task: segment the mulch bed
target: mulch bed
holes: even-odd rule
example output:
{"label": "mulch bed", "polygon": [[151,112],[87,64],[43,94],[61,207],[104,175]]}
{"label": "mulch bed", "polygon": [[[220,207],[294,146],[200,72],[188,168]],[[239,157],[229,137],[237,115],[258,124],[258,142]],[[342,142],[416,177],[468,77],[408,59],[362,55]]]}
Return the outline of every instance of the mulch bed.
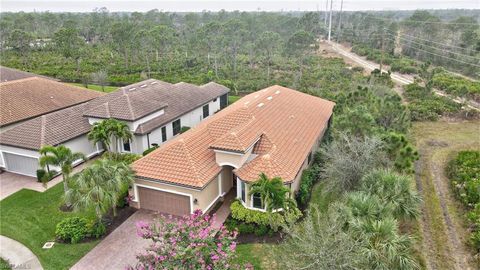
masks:
{"label": "mulch bed", "polygon": [[126,220],[137,211],[137,209],[129,206],[126,207],[117,209],[117,216],[113,218],[113,215],[109,216],[108,218],[108,222],[106,223],[107,229],[106,233],[102,238],[106,237],[118,227]]}
{"label": "mulch bed", "polygon": [[278,232],[276,233],[275,233],[271,236],[267,235],[263,236],[257,236],[254,234],[240,234],[238,235],[236,240],[238,244],[257,243],[279,243],[283,240],[282,235],[282,234]]}

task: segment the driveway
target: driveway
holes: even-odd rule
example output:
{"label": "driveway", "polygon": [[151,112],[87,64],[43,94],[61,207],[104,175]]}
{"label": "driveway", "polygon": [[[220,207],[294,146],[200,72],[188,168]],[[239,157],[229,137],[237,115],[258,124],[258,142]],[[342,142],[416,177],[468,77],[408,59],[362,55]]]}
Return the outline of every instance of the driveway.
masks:
{"label": "driveway", "polygon": [[148,222],[151,222],[159,215],[154,212],[141,209],[136,212],[124,222],[74,265],[71,269],[75,270],[120,269],[125,269],[125,266],[129,265],[133,265],[137,262],[136,255],[141,252],[153,242],[143,239],[136,234],[136,230],[135,223],[140,220]]}
{"label": "driveway", "polygon": [[39,270],[43,270],[40,262],[34,253],[29,249],[19,242],[7,237],[0,235],[0,257],[7,260],[12,268],[13,269],[24,269]]}
{"label": "driveway", "polygon": [[[28,189],[40,192],[43,192],[61,182],[62,182],[62,176],[58,175],[48,182],[46,186],[45,186],[34,177],[27,176],[9,172],[4,172],[0,174],[0,200],[1,200],[22,189]],[[73,173],[79,172],[86,166],[90,164],[94,159],[92,159],[77,166],[73,169]]]}

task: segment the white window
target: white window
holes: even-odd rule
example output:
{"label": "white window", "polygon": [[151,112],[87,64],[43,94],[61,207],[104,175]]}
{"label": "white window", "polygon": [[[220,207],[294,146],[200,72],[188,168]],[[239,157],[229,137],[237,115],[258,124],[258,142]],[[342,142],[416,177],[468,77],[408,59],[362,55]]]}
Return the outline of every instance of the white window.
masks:
{"label": "white window", "polygon": [[131,152],[131,144],[130,140],[123,140],[122,147],[122,152]]}
{"label": "white window", "polygon": [[262,209],[264,210],[265,208],[263,204],[263,202],[260,194],[256,193],[254,194],[253,194],[251,198],[252,200],[252,206],[253,208]]}

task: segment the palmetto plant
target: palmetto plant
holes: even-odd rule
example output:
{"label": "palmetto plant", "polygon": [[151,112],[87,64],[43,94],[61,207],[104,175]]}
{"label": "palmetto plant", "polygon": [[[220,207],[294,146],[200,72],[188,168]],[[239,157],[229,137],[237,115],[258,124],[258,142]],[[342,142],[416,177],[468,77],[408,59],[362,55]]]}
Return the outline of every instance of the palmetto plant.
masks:
{"label": "palmetto plant", "polygon": [[375,170],[364,176],[361,181],[362,190],[374,195],[378,196],[383,203],[391,205],[394,217],[399,218],[415,218],[419,216],[419,206],[421,199],[414,189],[411,187],[412,181],[410,177],[392,172],[388,170]]}
{"label": "palmetto plant", "polygon": [[47,145],[42,147],[38,152],[42,155],[39,160],[40,166],[44,168],[46,166],[55,166],[60,168],[63,180],[64,186],[64,191],[67,192],[68,190],[68,186],[67,182],[73,169],[73,163],[79,159],[86,160],[85,155],[79,152],[73,152],[67,147],[63,145],[57,146],[51,146]]}
{"label": "palmetto plant", "polygon": [[70,180],[70,188],[66,194],[66,201],[72,204],[75,211],[84,211],[90,209],[94,210],[99,221],[105,215],[111,208],[116,215],[115,209],[119,199],[123,192],[133,181],[133,170],[126,164],[105,159],[102,159],[97,161],[92,165],[81,172],[73,176]]}
{"label": "palmetto plant", "polygon": [[352,224],[352,230],[363,243],[361,250],[361,253],[365,256],[367,265],[363,268],[370,269],[377,269],[381,270],[394,269],[408,270],[413,269],[418,269],[419,266],[411,254],[411,237],[399,234],[397,221],[391,217],[379,220],[363,219],[356,219]]}
{"label": "palmetto plant", "polygon": [[111,152],[111,146],[112,138],[119,140],[128,140],[132,138],[132,134],[127,124],[121,121],[111,118],[107,119],[94,123],[94,124],[90,132],[88,133],[87,138],[94,144],[98,143],[102,143],[105,147],[108,152]]}
{"label": "palmetto plant", "polygon": [[261,173],[258,180],[252,184],[250,188],[249,195],[259,194],[263,203],[266,207],[267,211],[271,212],[272,210],[279,209],[287,209],[293,206],[296,206],[296,202],[290,197],[291,191],[289,188],[284,185],[282,179],[279,177],[275,177],[270,179],[263,173]]}

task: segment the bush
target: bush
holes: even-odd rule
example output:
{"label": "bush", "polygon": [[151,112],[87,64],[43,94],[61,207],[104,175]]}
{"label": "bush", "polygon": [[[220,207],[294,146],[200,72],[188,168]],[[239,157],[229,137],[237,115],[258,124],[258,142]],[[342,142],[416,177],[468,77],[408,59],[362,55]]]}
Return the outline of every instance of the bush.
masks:
{"label": "bush", "polygon": [[291,224],[300,218],[302,214],[298,208],[292,208],[287,211],[275,212],[272,213],[254,210],[245,208],[240,202],[241,201],[236,200],[230,205],[232,218],[242,221],[246,223],[252,223],[261,226],[269,226],[276,232],[282,226]]}
{"label": "bush", "polygon": [[242,223],[240,224],[239,224],[237,228],[238,228],[238,232],[241,234],[250,234],[254,232],[255,232],[255,226],[254,224]]}
{"label": "bush", "polygon": [[109,152],[105,152],[102,156],[102,158],[105,158],[110,160],[119,162],[123,162],[127,164],[130,164],[139,159],[141,156],[136,154],[130,153],[123,153]]}
{"label": "bush", "polygon": [[105,224],[101,221],[97,220],[93,220],[87,225],[89,233],[92,237],[99,238],[106,234],[106,228]]}
{"label": "bush", "polygon": [[40,182],[47,182],[51,180],[58,172],[54,170],[47,171],[43,169],[38,169],[36,172],[37,177],[37,181]]}
{"label": "bush", "polygon": [[311,167],[303,171],[302,176],[300,182],[300,186],[296,196],[297,203],[301,206],[306,206],[311,196],[311,191],[314,184],[317,180],[319,176],[320,170],[320,166],[316,165],[318,164],[313,164]]}
{"label": "bush", "polygon": [[69,242],[73,244],[77,243],[84,239],[88,232],[87,221],[85,218],[75,217],[69,217],[71,218],[66,218],[56,225],[55,234],[57,238],[62,240],[66,242]]}
{"label": "bush", "polygon": [[183,133],[189,130],[191,128],[188,126],[182,126],[180,132],[181,133]]}
{"label": "bush", "polygon": [[157,145],[158,146],[154,146],[149,148],[142,153],[143,156],[145,156],[157,149],[159,146]]}
{"label": "bush", "polygon": [[266,235],[270,231],[269,227],[264,225],[261,225],[259,226],[255,229],[254,234],[257,236],[262,236]]}

